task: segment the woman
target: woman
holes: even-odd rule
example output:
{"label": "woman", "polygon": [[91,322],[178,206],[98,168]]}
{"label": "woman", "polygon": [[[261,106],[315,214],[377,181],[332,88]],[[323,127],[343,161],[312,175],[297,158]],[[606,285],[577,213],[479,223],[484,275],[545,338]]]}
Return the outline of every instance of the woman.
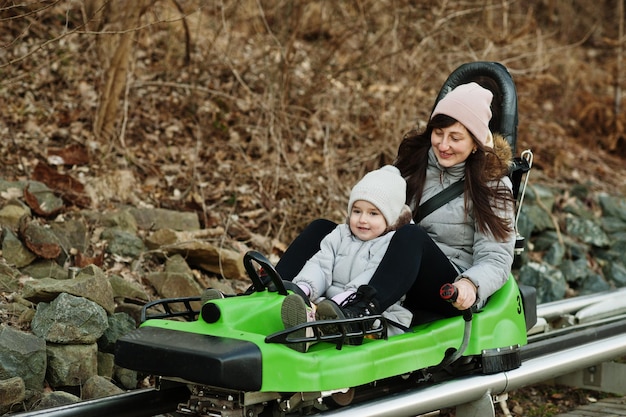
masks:
{"label": "woman", "polygon": [[[396,165],[407,180],[407,199],[415,218],[419,213],[419,205],[457,181],[464,180],[464,193],[427,216],[408,234],[415,234],[413,240],[422,241],[423,248],[417,276],[407,296],[408,308],[412,310],[425,309],[437,312],[445,316],[456,314],[437,296],[439,287],[447,282],[453,282],[458,291],[458,298],[452,305],[460,311],[475,306],[482,307],[489,297],[506,282],[510,273],[515,242],[514,223],[514,204],[511,182],[507,176],[512,155],[510,147],[504,138],[490,131],[492,93],[474,82],[458,86],[437,103],[425,131],[421,133],[413,131],[408,133],[400,145]],[[381,263],[379,279],[371,284],[378,288],[382,283],[383,264]]]}
{"label": "woman", "polygon": [[[406,134],[400,145],[395,164],[407,181],[407,201],[416,219],[419,214],[419,205],[457,181],[464,180],[463,194],[427,215],[416,225],[407,225],[397,230],[381,262],[369,283],[375,290],[375,304],[381,312],[406,295],[404,306],[414,313],[414,322],[420,321],[420,312],[425,310],[440,316],[451,317],[471,307],[481,308],[490,296],[506,282],[510,273],[515,242],[514,223],[514,204],[508,172],[511,155],[510,145],[499,135],[493,135],[490,130],[492,92],[475,83],[457,86],[436,104],[426,129],[422,132],[412,131]],[[336,226],[333,222],[319,220],[314,222],[293,242],[276,267],[284,279],[291,280],[318,248],[317,243]],[[367,307],[372,305],[371,300],[356,297],[341,308],[347,318],[379,313]],[[439,290],[444,283],[453,283],[459,294],[455,303],[447,303],[440,298]]]}

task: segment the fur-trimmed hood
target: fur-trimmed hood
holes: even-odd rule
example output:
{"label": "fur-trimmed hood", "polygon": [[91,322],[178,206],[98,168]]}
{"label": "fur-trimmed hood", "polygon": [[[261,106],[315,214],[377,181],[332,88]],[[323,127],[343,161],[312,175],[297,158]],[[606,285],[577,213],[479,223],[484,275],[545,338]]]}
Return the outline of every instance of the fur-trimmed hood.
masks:
{"label": "fur-trimmed hood", "polygon": [[487,177],[491,180],[497,180],[508,174],[512,164],[512,151],[511,147],[504,137],[501,134],[495,133],[493,135],[494,139],[493,154],[490,152],[488,153],[485,168]]}
{"label": "fur-trimmed hood", "polygon": [[383,234],[385,234],[391,231],[394,231],[405,225],[410,223],[412,220],[412,214],[411,210],[409,206],[405,204],[402,209],[399,216],[395,223],[388,226]]}

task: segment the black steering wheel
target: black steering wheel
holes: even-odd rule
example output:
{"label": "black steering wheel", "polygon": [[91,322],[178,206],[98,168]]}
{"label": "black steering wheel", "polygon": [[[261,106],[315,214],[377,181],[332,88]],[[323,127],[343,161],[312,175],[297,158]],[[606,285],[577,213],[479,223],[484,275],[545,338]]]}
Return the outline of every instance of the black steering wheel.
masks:
{"label": "black steering wheel", "polygon": [[[258,292],[262,292],[268,289],[269,283],[273,284],[277,292],[282,295],[288,295],[288,294],[283,281],[271,262],[263,255],[256,251],[249,251],[244,255],[243,260],[244,267],[251,280],[252,280],[254,291]],[[258,273],[258,269],[254,266],[253,261],[263,268],[270,280],[269,282],[264,281]]]}

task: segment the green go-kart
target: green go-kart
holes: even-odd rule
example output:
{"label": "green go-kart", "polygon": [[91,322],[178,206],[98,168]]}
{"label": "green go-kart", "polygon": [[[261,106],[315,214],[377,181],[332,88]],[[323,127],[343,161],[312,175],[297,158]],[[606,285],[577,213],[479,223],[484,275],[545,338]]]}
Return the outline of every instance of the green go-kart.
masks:
{"label": "green go-kart", "polygon": [[[279,416],[294,413],[305,414],[344,405],[367,398],[472,373],[496,373],[518,368],[521,364],[520,348],[527,343],[527,330],[534,326],[536,305],[533,289],[519,288],[512,274],[504,286],[491,296],[484,308],[451,318],[432,317],[425,322],[416,323],[405,333],[387,337],[388,322],[382,316],[332,321],[334,332],[328,332],[328,321],[310,322],[286,330],[281,319],[281,306],[285,296],[291,292],[267,259],[254,250],[244,255],[244,264],[253,284],[248,294],[210,300],[201,305],[199,297],[159,300],[145,306],[141,327],[117,340],[114,362],[119,366],[159,377],[159,381],[186,384],[190,390],[189,400],[179,406],[178,414],[204,416]],[[505,68],[498,63],[478,62],[462,66],[452,73],[442,91],[466,82],[488,78],[495,81],[498,91],[494,96],[503,110],[492,121],[514,149],[517,118],[515,88]],[[518,176],[529,169],[528,159],[518,158],[512,174]],[[290,343],[314,342],[305,354],[290,348]],[[312,328],[312,337],[298,336],[304,327]],[[268,274],[268,280],[258,275],[259,266]],[[519,178],[512,177],[515,189],[520,186]],[[349,343],[356,339],[360,344]]]}

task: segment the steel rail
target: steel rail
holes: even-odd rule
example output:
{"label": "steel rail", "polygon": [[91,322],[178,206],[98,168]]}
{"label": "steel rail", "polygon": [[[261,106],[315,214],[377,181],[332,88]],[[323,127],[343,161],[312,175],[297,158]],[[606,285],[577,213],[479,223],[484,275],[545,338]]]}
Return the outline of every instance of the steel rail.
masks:
{"label": "steel rail", "polygon": [[519,388],[537,383],[626,355],[626,334],[621,334],[530,359],[522,363],[521,367],[514,370],[492,375],[481,375],[464,377],[440,383],[436,385],[395,394],[365,403],[335,410],[317,415],[345,417],[389,417],[412,416],[477,401],[487,395],[498,395]]}
{"label": "steel rail", "polygon": [[615,290],[607,291],[559,300],[541,304],[537,306],[537,316],[547,320],[554,319],[569,313],[574,313],[588,306],[599,303],[605,303],[606,300],[614,296],[626,298],[626,287]]}
{"label": "steel rail", "polygon": [[91,400],[82,401],[77,403],[56,407],[14,414],[9,415],[13,417],[111,417],[149,417],[163,413],[175,411],[178,403],[186,402],[189,397],[189,389],[185,386],[176,386],[171,388],[160,390],[149,388],[130,391],[122,394]]}

